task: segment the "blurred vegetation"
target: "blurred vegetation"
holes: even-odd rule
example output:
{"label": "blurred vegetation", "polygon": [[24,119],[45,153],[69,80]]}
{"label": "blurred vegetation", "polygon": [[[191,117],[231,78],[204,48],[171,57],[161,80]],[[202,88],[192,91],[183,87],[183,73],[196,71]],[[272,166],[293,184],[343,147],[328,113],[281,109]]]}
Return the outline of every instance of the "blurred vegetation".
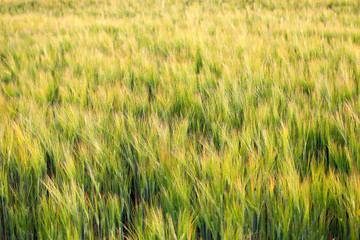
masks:
{"label": "blurred vegetation", "polygon": [[0,0],[0,239],[283,239],[360,239],[360,51],[360,2],[355,0],[250,0],[246,1],[220,0],[154,0],[150,1],[80,0]]}

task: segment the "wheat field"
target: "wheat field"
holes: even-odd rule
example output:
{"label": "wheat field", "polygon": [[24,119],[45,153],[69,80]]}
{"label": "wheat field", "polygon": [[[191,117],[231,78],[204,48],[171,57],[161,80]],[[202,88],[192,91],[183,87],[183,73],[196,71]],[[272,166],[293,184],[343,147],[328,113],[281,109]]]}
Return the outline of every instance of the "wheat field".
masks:
{"label": "wheat field", "polygon": [[75,0],[0,0],[0,239],[275,239],[360,239],[360,0]]}

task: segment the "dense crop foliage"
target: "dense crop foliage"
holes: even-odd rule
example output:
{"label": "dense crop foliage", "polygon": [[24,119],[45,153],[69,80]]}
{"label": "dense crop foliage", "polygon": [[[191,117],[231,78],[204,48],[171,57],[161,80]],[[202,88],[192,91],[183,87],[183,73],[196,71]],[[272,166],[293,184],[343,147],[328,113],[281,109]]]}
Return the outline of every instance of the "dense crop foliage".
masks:
{"label": "dense crop foliage", "polygon": [[360,239],[360,2],[356,0],[226,0],[222,1],[162,0],[97,0],[0,0],[0,239],[248,239]]}

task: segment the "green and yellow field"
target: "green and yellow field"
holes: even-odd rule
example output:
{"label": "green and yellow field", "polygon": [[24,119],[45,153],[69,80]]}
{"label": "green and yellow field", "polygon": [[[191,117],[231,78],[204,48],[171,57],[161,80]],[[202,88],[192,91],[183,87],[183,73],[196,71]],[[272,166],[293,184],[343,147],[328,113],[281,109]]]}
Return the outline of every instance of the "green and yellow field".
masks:
{"label": "green and yellow field", "polygon": [[0,0],[0,239],[268,239],[360,239],[360,0],[354,0],[146,0]]}

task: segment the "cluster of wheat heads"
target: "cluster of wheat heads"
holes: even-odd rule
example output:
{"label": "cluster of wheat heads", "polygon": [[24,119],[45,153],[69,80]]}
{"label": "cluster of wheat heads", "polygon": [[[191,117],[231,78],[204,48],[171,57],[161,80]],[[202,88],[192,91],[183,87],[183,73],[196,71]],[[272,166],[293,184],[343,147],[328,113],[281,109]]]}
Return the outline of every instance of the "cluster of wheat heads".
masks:
{"label": "cluster of wheat heads", "polygon": [[253,0],[249,1],[135,0],[114,1],[108,0],[0,0],[0,239],[296,239],[360,239],[360,55],[360,2],[356,0]]}

